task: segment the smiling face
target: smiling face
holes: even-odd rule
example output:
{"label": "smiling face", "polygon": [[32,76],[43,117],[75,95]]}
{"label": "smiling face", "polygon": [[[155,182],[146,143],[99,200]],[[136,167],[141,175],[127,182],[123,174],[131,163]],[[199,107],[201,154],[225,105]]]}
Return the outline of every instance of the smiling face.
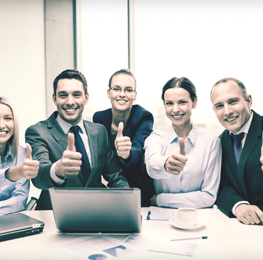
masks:
{"label": "smiling face", "polygon": [[14,133],[14,121],[13,114],[9,106],[0,103],[0,143],[1,147],[3,145],[5,146]]}
{"label": "smiling face", "polygon": [[241,89],[236,82],[232,80],[228,80],[227,82],[222,82],[215,86],[212,92],[211,99],[213,104],[213,108],[220,123],[227,129],[236,133],[244,126],[249,119],[251,115],[252,96],[248,95],[246,101],[244,97]]}
{"label": "smiling face", "polygon": [[88,101],[88,94],[85,95],[84,89],[83,87],[83,83],[78,80],[74,79],[59,79],[57,86],[56,93],[53,97],[54,104],[57,106],[57,110],[61,118],[70,124],[75,125],[79,123],[82,118],[82,114],[84,107]]}
{"label": "smiling face", "polygon": [[129,75],[125,74],[117,74],[112,78],[111,83],[111,88],[107,90],[107,94],[109,99],[110,99],[112,106],[112,108],[121,111],[130,110],[131,106],[132,107],[133,103],[136,99],[137,93],[135,90],[135,82],[133,77]]}
{"label": "smiling face", "polygon": [[167,117],[171,120],[173,125],[175,129],[178,127],[191,125],[190,119],[192,114],[192,110],[196,107],[197,103],[197,99],[196,99],[192,102],[190,95],[188,91],[182,88],[174,87],[176,88],[171,88],[166,90],[164,94],[164,104],[165,110]]}

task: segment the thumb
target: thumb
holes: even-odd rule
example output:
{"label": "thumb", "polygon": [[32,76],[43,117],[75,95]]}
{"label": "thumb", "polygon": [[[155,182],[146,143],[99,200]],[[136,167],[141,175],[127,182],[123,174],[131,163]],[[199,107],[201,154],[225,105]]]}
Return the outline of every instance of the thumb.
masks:
{"label": "thumb", "polygon": [[26,147],[27,151],[25,158],[30,159],[32,159],[32,149],[29,143],[26,143]]}
{"label": "thumb", "polygon": [[116,137],[119,138],[119,137],[123,137],[123,133],[122,135],[123,129],[124,127],[123,122],[120,122],[118,126],[118,132]]}
{"label": "thumb", "polygon": [[75,141],[74,134],[70,133],[68,133],[68,143],[67,150],[75,152],[76,151],[75,148],[75,143],[74,145]]}
{"label": "thumb", "polygon": [[180,154],[185,155],[185,143],[183,138],[181,136],[179,139],[180,153]]}

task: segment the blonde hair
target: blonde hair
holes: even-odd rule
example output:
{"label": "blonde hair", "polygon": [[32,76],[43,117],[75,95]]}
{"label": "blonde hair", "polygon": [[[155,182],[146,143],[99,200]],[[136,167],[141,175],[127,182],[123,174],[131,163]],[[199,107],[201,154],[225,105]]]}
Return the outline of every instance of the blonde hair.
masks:
{"label": "blonde hair", "polygon": [[12,111],[14,124],[13,135],[8,141],[11,147],[11,150],[13,157],[15,160],[16,161],[15,164],[17,163],[17,157],[19,141],[19,131],[18,120],[15,112],[11,103],[8,98],[4,97],[0,97],[0,104],[3,104],[9,107],[11,111]]}

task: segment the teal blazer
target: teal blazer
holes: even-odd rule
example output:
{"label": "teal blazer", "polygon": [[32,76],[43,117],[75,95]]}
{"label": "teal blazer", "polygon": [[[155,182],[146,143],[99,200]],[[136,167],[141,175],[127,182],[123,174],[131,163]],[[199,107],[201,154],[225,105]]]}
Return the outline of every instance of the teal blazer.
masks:
{"label": "teal blazer", "polygon": [[[123,160],[122,158],[118,157],[119,166],[120,166],[126,179],[128,180],[130,187],[138,187],[141,191],[141,206],[150,206],[150,199],[155,193],[153,181],[149,176],[146,171],[146,167],[144,161],[144,143],[146,138],[151,134],[153,127],[153,115],[148,111],[139,105],[133,105],[131,111],[130,115],[123,131],[123,135],[130,137],[132,144],[130,156],[127,160]],[[93,118],[93,122],[102,124],[106,127],[109,139],[111,134],[112,114],[112,109],[106,109],[108,110],[99,111],[94,114]],[[114,145],[112,143],[112,148],[116,154]]]}

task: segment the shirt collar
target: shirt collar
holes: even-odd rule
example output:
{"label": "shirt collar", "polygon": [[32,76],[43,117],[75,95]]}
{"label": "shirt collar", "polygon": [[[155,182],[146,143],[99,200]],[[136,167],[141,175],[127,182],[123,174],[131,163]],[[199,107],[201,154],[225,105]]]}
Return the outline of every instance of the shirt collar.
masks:
{"label": "shirt collar", "polygon": [[249,119],[245,125],[240,129],[238,133],[234,133],[233,131],[229,131],[230,135],[231,134],[237,135],[243,132],[244,133],[247,135],[253,118],[253,110]]}
{"label": "shirt collar", "polygon": [[[62,119],[59,114],[58,114],[56,119],[58,123],[66,135],[67,134],[68,134],[69,131],[72,126],[73,125],[69,123]],[[85,133],[85,130],[83,120],[82,118],[81,121],[77,124],[80,128],[82,133]]]}
{"label": "shirt collar", "polygon": [[[192,123],[192,128],[189,135],[187,139],[188,140],[193,144],[191,145],[194,145],[198,134],[198,131],[194,125]],[[171,143],[177,141],[179,138],[173,127],[173,125],[171,125],[168,130],[169,142]]]}

